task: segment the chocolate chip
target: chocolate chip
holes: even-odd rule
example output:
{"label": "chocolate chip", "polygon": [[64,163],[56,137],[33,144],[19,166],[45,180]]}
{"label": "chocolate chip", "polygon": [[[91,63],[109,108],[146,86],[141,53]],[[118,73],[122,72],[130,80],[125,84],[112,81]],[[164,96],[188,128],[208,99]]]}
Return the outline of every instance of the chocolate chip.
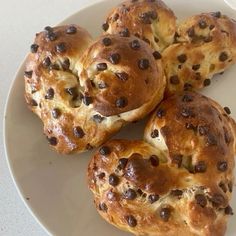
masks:
{"label": "chocolate chip", "polygon": [[126,98],[124,97],[122,97],[116,100],[116,107],[121,108],[123,108],[127,106],[128,104],[128,102]]}
{"label": "chocolate chip", "polygon": [[99,210],[105,212],[107,212],[108,208],[106,204],[104,203],[100,203],[99,206]]}
{"label": "chocolate chip", "polygon": [[225,112],[229,115],[231,114],[231,111],[229,107],[224,107]]}
{"label": "chocolate chip", "polygon": [[57,38],[56,32],[55,34],[53,31],[47,31],[46,34],[46,40],[49,41],[55,41]]}
{"label": "chocolate chip", "polygon": [[56,146],[58,142],[56,137],[47,137],[47,139],[50,145],[55,146]]}
{"label": "chocolate chip", "polygon": [[163,221],[166,222],[168,221],[171,215],[171,211],[170,208],[162,208],[160,211],[160,216]]}
{"label": "chocolate chip", "polygon": [[53,28],[49,26],[47,26],[43,29],[48,32],[54,31],[53,30]]}
{"label": "chocolate chip", "polygon": [[181,112],[181,115],[185,118],[187,118],[194,117],[194,116],[193,112],[191,108],[183,108]]}
{"label": "chocolate chip", "polygon": [[125,37],[129,37],[130,36],[130,32],[129,32],[128,28],[126,28],[119,33],[121,35],[119,36]]}
{"label": "chocolate chip", "polygon": [[192,84],[188,83],[185,83],[184,86],[184,91],[187,91],[192,89]]}
{"label": "chocolate chip", "polygon": [[134,216],[130,215],[125,217],[127,222],[130,227],[136,227],[137,225],[137,221]]}
{"label": "chocolate chip", "polygon": [[198,24],[201,29],[203,29],[207,28],[207,24],[205,20],[201,19]]}
{"label": "chocolate chip", "polygon": [[166,114],[165,110],[161,108],[159,108],[156,114],[159,119],[160,117],[160,119],[164,117]]}
{"label": "chocolate chip", "polygon": [[225,214],[228,215],[234,215],[233,210],[229,205],[225,208]]}
{"label": "chocolate chip", "polygon": [[209,28],[211,30],[213,30],[215,27],[215,25],[210,25]]}
{"label": "chocolate chip", "polygon": [[93,100],[92,97],[86,96],[84,96],[83,98],[83,102],[86,106],[90,106],[88,105],[92,104]]}
{"label": "chocolate chip", "polygon": [[203,161],[199,161],[195,166],[195,173],[202,173],[206,172],[207,168],[206,163]]}
{"label": "chocolate chip", "polygon": [[207,200],[205,196],[202,194],[197,194],[196,196],[195,194],[195,199],[198,205],[199,205],[204,208],[207,204]]}
{"label": "chocolate chip", "polygon": [[177,58],[180,63],[185,63],[187,59],[187,58],[186,54],[182,54],[177,57]]}
{"label": "chocolate chip", "polygon": [[112,43],[111,39],[106,37],[104,38],[103,38],[102,42],[104,45],[105,46],[110,46]]}
{"label": "chocolate chip", "polygon": [[52,110],[52,114],[53,118],[58,119],[60,117],[61,113],[60,109],[56,108],[55,108]]}
{"label": "chocolate chip", "polygon": [[151,132],[151,136],[152,138],[156,138],[159,137],[159,131],[156,129]]}
{"label": "chocolate chip", "polygon": [[194,27],[192,27],[188,29],[187,32],[188,36],[191,38],[193,38],[195,36],[195,32]]}
{"label": "chocolate chip", "polygon": [[98,63],[96,67],[98,71],[103,71],[107,69],[107,64],[105,63],[99,63],[99,65]]}
{"label": "chocolate chip", "polygon": [[217,141],[215,136],[211,134],[207,134],[207,145],[212,146],[217,145]]}
{"label": "chocolate chip", "polygon": [[210,85],[211,84],[211,80],[209,79],[205,79],[204,82],[204,86],[206,87]]}
{"label": "chocolate chip", "polygon": [[77,28],[74,26],[73,25],[69,26],[66,30],[66,33],[69,34],[75,34],[77,32]]}
{"label": "chocolate chip", "polygon": [[110,25],[106,22],[102,25],[102,29],[106,32],[108,30],[109,26]]}
{"label": "chocolate chip", "polygon": [[154,40],[157,44],[159,41],[160,40],[156,37],[154,37]]}
{"label": "chocolate chip", "polygon": [[198,126],[198,131],[201,136],[202,136],[206,135],[209,131],[209,127],[205,126]]}
{"label": "chocolate chip", "polygon": [[116,77],[121,80],[123,81],[127,81],[129,77],[129,75],[125,72],[118,72],[114,74],[116,75]]}
{"label": "chocolate chip", "polygon": [[153,20],[156,20],[158,16],[156,11],[151,11],[150,10],[149,15]]}
{"label": "chocolate chip", "polygon": [[153,54],[153,55],[156,61],[157,60],[158,60],[162,58],[162,55],[157,51],[156,50]]}
{"label": "chocolate chip", "polygon": [[225,141],[228,145],[231,141],[231,138],[229,134],[229,133],[225,127],[223,127],[224,131],[224,135]]}
{"label": "chocolate chip", "polygon": [[182,101],[185,102],[192,102],[193,101],[193,97],[191,95],[187,94],[186,94],[184,95],[183,96]]}
{"label": "chocolate chip", "polygon": [[120,54],[116,53],[112,54],[109,56],[109,60],[113,65],[114,63],[114,65],[119,63],[121,58]]}
{"label": "chocolate chip", "polygon": [[62,68],[65,70],[69,70],[70,66],[70,60],[67,58],[63,60],[62,64]]}
{"label": "chocolate chip", "polygon": [[109,177],[109,184],[114,187],[118,185],[119,184],[119,180],[118,176],[114,175],[116,174],[111,174]]}
{"label": "chocolate chip", "polygon": [[183,195],[183,191],[181,190],[175,189],[177,190],[172,190],[170,194],[173,196],[178,197],[182,196]]}
{"label": "chocolate chip", "polygon": [[128,162],[128,159],[126,158],[121,158],[120,160],[119,158],[118,167],[119,170],[124,170]]}
{"label": "chocolate chip", "polygon": [[42,63],[45,68],[48,68],[50,66],[51,62],[50,58],[48,57],[46,57],[43,61]]}
{"label": "chocolate chip", "polygon": [[114,22],[118,20],[119,18],[119,14],[117,13],[113,16],[113,20]]}
{"label": "chocolate chip", "polygon": [[213,206],[218,207],[224,204],[225,203],[225,199],[223,195],[218,193],[214,194],[210,200],[212,201],[213,205]]}
{"label": "chocolate chip", "polygon": [[113,193],[111,189],[107,194],[107,197],[109,201],[114,201],[117,199],[117,195],[114,191]]}
{"label": "chocolate chip", "polygon": [[104,89],[108,87],[108,86],[105,82],[102,82],[98,83],[98,88],[100,89]]}
{"label": "chocolate chip", "polygon": [[231,180],[228,184],[228,188],[230,193],[232,193],[233,189],[233,182]]}
{"label": "chocolate chip", "polygon": [[80,139],[84,137],[85,135],[85,134],[82,128],[78,126],[76,127],[74,127],[73,130],[74,135],[76,138],[80,138]]}
{"label": "chocolate chip", "polygon": [[207,43],[212,42],[213,41],[213,37],[211,36],[207,36],[209,37],[204,38],[204,42]]}
{"label": "chocolate chip", "polygon": [[49,99],[50,100],[54,98],[54,89],[53,88],[49,88],[46,93],[45,98],[45,99]]}
{"label": "chocolate chip", "polygon": [[222,62],[226,61],[228,58],[228,54],[226,52],[222,52],[219,57],[219,60]]}
{"label": "chocolate chip", "polygon": [[132,189],[128,189],[124,194],[124,198],[130,200],[134,200],[137,196],[136,192]]}
{"label": "chocolate chip", "polygon": [[32,44],[30,48],[30,50],[32,53],[36,53],[39,47],[40,46],[36,44]]}
{"label": "chocolate chip", "polygon": [[137,50],[140,49],[141,46],[139,40],[133,40],[130,44],[130,46],[133,50]]}
{"label": "chocolate chip", "polygon": [[150,18],[150,16],[148,12],[147,12],[140,14],[139,17],[142,23],[147,24],[151,24],[152,22]]}
{"label": "chocolate chip", "polygon": [[220,18],[221,16],[221,12],[217,11],[219,12],[213,12],[212,15],[213,16],[217,18]]}
{"label": "chocolate chip", "polygon": [[97,123],[102,123],[102,122],[104,119],[105,118],[101,116],[97,114],[93,116],[93,120]]}
{"label": "chocolate chip", "polygon": [[66,50],[66,46],[64,42],[62,42],[56,45],[56,51],[59,53],[64,53]]}
{"label": "chocolate chip", "polygon": [[160,197],[158,197],[160,196],[156,194],[152,194],[148,196],[148,199],[151,204],[152,204],[157,201],[158,201]]}
{"label": "chocolate chip", "polygon": [[100,173],[96,176],[100,179],[104,179],[105,177],[105,173],[103,172]]}
{"label": "chocolate chip", "polygon": [[38,103],[33,99],[31,99],[30,104],[30,105],[34,107],[38,106]]}
{"label": "chocolate chip", "polygon": [[78,96],[78,91],[77,87],[69,87],[71,88],[66,88],[65,91],[67,93],[71,96],[74,98],[72,99],[76,99]]}
{"label": "chocolate chip", "polygon": [[183,156],[181,155],[174,155],[172,158],[172,162],[173,164],[177,164],[178,168],[180,168],[182,164],[182,160]]}
{"label": "chocolate chip", "polygon": [[141,70],[145,70],[149,68],[150,66],[149,60],[147,59],[140,59],[138,62],[138,66]]}
{"label": "chocolate chip", "polygon": [[228,163],[225,161],[219,161],[217,164],[217,169],[222,172],[223,172],[227,171],[228,167]]}
{"label": "chocolate chip", "polygon": [[192,66],[192,70],[196,71],[200,69],[200,64],[196,64]]}
{"label": "chocolate chip", "polygon": [[150,156],[149,160],[152,166],[156,167],[159,166],[159,158],[155,155],[151,155],[153,156]]}
{"label": "chocolate chip", "polygon": [[146,42],[146,43],[150,45],[150,40],[144,37],[143,38],[142,40]]}
{"label": "chocolate chip", "polygon": [[102,146],[99,150],[99,152],[100,154],[105,156],[110,154],[111,152],[110,148],[107,146]]}
{"label": "chocolate chip", "polygon": [[222,182],[219,184],[219,186],[223,191],[225,194],[227,192],[227,188],[225,184]]}
{"label": "chocolate chip", "polygon": [[32,78],[33,71],[32,70],[30,71],[26,71],[24,72],[24,76],[28,78]]}
{"label": "chocolate chip", "polygon": [[185,125],[186,129],[191,130],[195,130],[196,128],[193,124],[189,123],[186,123]]}
{"label": "chocolate chip", "polygon": [[86,150],[92,150],[94,147],[88,143],[86,146]]}
{"label": "chocolate chip", "polygon": [[170,83],[174,85],[178,85],[180,83],[179,78],[177,75],[174,75],[170,77]]}

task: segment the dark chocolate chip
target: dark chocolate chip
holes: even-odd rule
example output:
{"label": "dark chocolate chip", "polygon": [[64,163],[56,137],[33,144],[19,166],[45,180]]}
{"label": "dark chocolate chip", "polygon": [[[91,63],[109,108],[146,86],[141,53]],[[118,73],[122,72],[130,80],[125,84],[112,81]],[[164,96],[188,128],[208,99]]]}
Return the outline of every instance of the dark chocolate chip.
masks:
{"label": "dark chocolate chip", "polygon": [[225,112],[229,115],[231,114],[231,111],[229,107],[224,107]]}
{"label": "dark chocolate chip", "polygon": [[172,190],[171,193],[172,196],[179,197],[183,195],[183,191],[181,190],[175,189],[177,190]]}
{"label": "dark chocolate chip", "polygon": [[130,36],[130,32],[129,32],[128,28],[126,28],[119,33],[121,35],[119,36],[125,37],[129,37]]}
{"label": "dark chocolate chip", "polygon": [[105,173],[103,172],[100,173],[96,176],[100,179],[104,179],[105,177]]}
{"label": "dark chocolate chip", "polygon": [[150,156],[149,160],[152,166],[156,167],[159,166],[159,158],[155,155],[151,155],[153,156]]}
{"label": "dark chocolate chip", "polygon": [[199,161],[195,166],[195,173],[202,173],[206,172],[207,168],[207,166],[205,162],[203,161]]}
{"label": "dark chocolate chip", "polygon": [[192,84],[188,83],[185,83],[184,86],[184,91],[187,91],[192,89]]}
{"label": "dark chocolate chip", "polygon": [[186,123],[185,125],[186,129],[191,130],[195,130],[196,128],[193,124],[189,123]]}
{"label": "dark chocolate chip", "polygon": [[178,85],[180,83],[179,78],[177,75],[174,75],[170,77],[170,83],[174,85]]}
{"label": "dark chocolate chip", "polygon": [[166,114],[165,110],[161,108],[159,108],[156,114],[159,119],[160,117],[160,119],[164,117]]}
{"label": "dark chocolate chip", "polygon": [[139,40],[133,40],[130,44],[130,46],[133,50],[137,50],[140,49],[141,46]]}
{"label": "dark chocolate chip", "polygon": [[157,60],[158,60],[162,58],[162,55],[157,51],[156,50],[153,54],[153,55],[156,61]]}
{"label": "dark chocolate chip", "polygon": [[152,194],[148,196],[148,199],[151,204],[152,204],[157,201],[158,201],[160,197],[158,197],[160,196],[156,194]]}
{"label": "dark chocolate chip", "polygon": [[55,41],[57,38],[56,32],[55,34],[53,31],[47,31],[46,34],[46,40],[49,41]]}
{"label": "dark chocolate chip", "polygon": [[106,204],[104,203],[100,203],[99,206],[99,210],[105,212],[107,212],[108,208]]}
{"label": "dark chocolate chip", "polygon": [[62,42],[56,45],[56,51],[59,53],[64,53],[66,50],[66,46],[64,42]]}
{"label": "dark chocolate chip", "polygon": [[204,86],[206,87],[210,85],[211,84],[211,80],[209,79],[205,79],[204,82]]}
{"label": "dark chocolate chip", "polygon": [[112,43],[111,39],[107,37],[106,37],[104,38],[103,38],[102,42],[104,45],[105,46],[110,46]]}
{"label": "dark chocolate chip", "polygon": [[153,20],[156,20],[158,16],[156,11],[151,11],[150,10],[149,15]]}
{"label": "dark chocolate chip", "polygon": [[56,146],[58,142],[56,137],[47,137],[47,139],[50,145],[55,146]]}
{"label": "dark chocolate chip", "polygon": [[210,25],[209,28],[211,30],[213,30],[215,27],[215,25]]}
{"label": "dark chocolate chip", "polygon": [[74,26],[73,25],[69,26],[66,30],[66,33],[69,34],[75,34],[77,32],[77,28]]}
{"label": "dark chocolate chip", "polygon": [[126,158],[121,158],[120,160],[119,158],[118,167],[119,170],[124,170],[128,162],[128,159]]}
{"label": "dark chocolate chip", "polygon": [[167,222],[169,219],[171,215],[171,211],[170,208],[162,208],[160,211],[160,218],[165,222]]}
{"label": "dark chocolate chip", "polygon": [[107,146],[102,146],[99,150],[99,152],[100,154],[105,156],[110,154],[111,152],[110,148]]}
{"label": "dark chocolate chip", "polygon": [[207,133],[207,145],[212,146],[217,145],[217,141],[215,136],[209,133],[208,135]]}
{"label": "dark chocolate chip", "polygon": [[65,70],[69,70],[70,66],[70,60],[67,58],[63,60],[62,64],[62,68]]}
{"label": "dark chocolate chip", "polygon": [[207,204],[207,200],[205,196],[202,194],[197,194],[196,196],[195,194],[195,199],[197,204],[204,208]]}
{"label": "dark chocolate chip", "polygon": [[227,192],[227,188],[225,184],[222,182],[219,184],[219,186],[223,191],[225,194]]}
{"label": "dark chocolate chip", "polygon": [[107,69],[107,64],[105,63],[99,63],[99,65],[98,63],[96,67],[98,71],[103,71]]}
{"label": "dark chocolate chip", "polygon": [[98,88],[100,89],[104,89],[108,87],[108,86],[105,82],[102,82],[98,83]]}
{"label": "dark chocolate chip", "polygon": [[192,102],[193,101],[193,97],[191,95],[187,94],[186,94],[184,95],[183,96],[182,101],[185,102]]}
{"label": "dark chocolate chip", "polygon": [[128,189],[124,194],[124,198],[130,200],[134,200],[137,196],[137,192],[136,194],[135,190],[131,189]]}
{"label": "dark chocolate chip", "polygon": [[142,23],[147,24],[151,24],[152,22],[150,18],[150,16],[148,12],[144,12],[146,13],[141,13],[139,16],[140,19]]}
{"label": "dark chocolate chip", "polygon": [[233,189],[233,182],[231,180],[228,184],[228,188],[230,193],[232,193]]}
{"label": "dark chocolate chip", "polygon": [[45,98],[45,99],[49,99],[50,100],[54,98],[54,89],[53,88],[49,88],[46,93]]}
{"label": "dark chocolate chip", "polygon": [[154,40],[157,44],[159,41],[160,40],[156,37],[154,37]]}
{"label": "dark chocolate chip", "polygon": [[54,31],[53,30],[53,28],[49,26],[47,26],[43,29],[48,32]]}
{"label": "dark chocolate chip", "polygon": [[107,194],[107,197],[109,201],[114,201],[117,199],[117,195],[114,191],[113,193],[111,189]]}
{"label": "dark chocolate chip", "polygon": [[88,106],[93,103],[93,101],[92,97],[88,96],[84,96],[83,99],[83,103],[87,106]]}
{"label": "dark chocolate chip", "polygon": [[36,53],[39,47],[40,46],[36,44],[32,44],[30,48],[30,50],[32,53]]}
{"label": "dark chocolate chip", "polygon": [[76,87],[72,87],[70,88],[66,88],[65,91],[67,93],[71,96],[74,98],[72,99],[76,99],[78,96],[78,89]]}
{"label": "dark chocolate chip", "polygon": [[212,15],[213,16],[217,18],[220,18],[221,16],[221,12],[219,11],[217,12],[213,12]]}
{"label": "dark chocolate chip", "polygon": [[186,54],[182,54],[177,57],[177,58],[180,63],[185,63],[187,59],[187,58]]}
{"label": "dark chocolate chip", "polygon": [[50,58],[48,57],[46,57],[43,61],[42,63],[45,68],[48,68],[50,66],[51,62]]}
{"label": "dark chocolate chip", "polygon": [[76,127],[74,127],[73,130],[74,135],[76,138],[80,138],[80,139],[84,137],[85,135],[85,134],[82,128],[78,126]]}
{"label": "dark chocolate chip", "polygon": [[192,66],[192,70],[196,71],[200,69],[200,64],[196,64]]}
{"label": "dark chocolate chip", "polygon": [[93,116],[93,120],[97,123],[102,123],[102,122],[104,119],[105,118],[101,116],[97,114]]}
{"label": "dark chocolate chip", "polygon": [[30,104],[30,105],[34,107],[38,106],[38,103],[33,99],[31,99]]}
{"label": "dark chocolate chip", "polygon": [[60,109],[56,108],[55,108],[52,110],[52,114],[53,118],[58,119],[60,117],[61,113]]}
{"label": "dark chocolate chip", "polygon": [[227,206],[225,209],[225,214],[228,215],[234,215],[233,210],[230,206]]}
{"label": "dark chocolate chip", "polygon": [[217,164],[217,169],[222,172],[223,172],[227,171],[228,167],[228,163],[225,161],[219,161]]}
{"label": "dark chocolate chip", "polygon": [[195,36],[195,32],[194,27],[192,27],[188,29],[187,32],[188,36],[191,38],[193,38]]}
{"label": "dark chocolate chip", "polygon": [[113,65],[114,63],[114,65],[119,63],[121,58],[120,54],[116,53],[112,54],[109,56],[109,60]]}
{"label": "dark chocolate chip", "polygon": [[119,180],[118,176],[114,175],[116,174],[111,174],[109,177],[109,184],[114,187],[118,185],[119,184]]}
{"label": "dark chocolate chip", "polygon": [[125,217],[127,222],[130,227],[136,227],[137,225],[137,221],[134,216],[130,215]]}
{"label": "dark chocolate chip", "polygon": [[105,31],[107,31],[109,27],[109,25],[106,21],[102,26],[102,29]]}
{"label": "dark chocolate chip", "polygon": [[207,24],[205,20],[201,19],[198,24],[201,29],[203,29],[207,28]]}
{"label": "dark chocolate chip", "polygon": [[24,76],[28,78],[32,78],[33,71],[32,70],[30,71],[26,71],[24,72]]}
{"label": "dark chocolate chip", "polygon": [[213,37],[211,36],[207,36],[209,37],[204,38],[204,42],[207,43],[212,42],[213,41]]}
{"label": "dark chocolate chip", "polygon": [[49,67],[50,70],[60,70],[60,66],[57,64],[51,64]]}
{"label": "dark chocolate chip", "polygon": [[146,43],[150,45],[150,40],[144,37],[143,38],[142,40],[146,42]]}
{"label": "dark chocolate chip", "polygon": [[199,72],[195,73],[195,80],[201,80],[202,76],[201,78],[201,74],[202,73]]}
{"label": "dark chocolate chip", "polygon": [[128,102],[126,98],[124,97],[122,97],[116,100],[116,107],[121,108],[123,108],[127,106],[128,104]]}
{"label": "dark chocolate chip", "polygon": [[150,63],[148,59],[140,59],[138,62],[138,66],[141,70],[145,70],[149,68],[150,67]]}
{"label": "dark chocolate chip", "polygon": [[198,131],[201,136],[207,135],[209,131],[209,127],[205,126],[198,126]]}
{"label": "dark chocolate chip", "polygon": [[125,72],[118,72],[114,74],[116,75],[116,77],[121,80],[123,81],[127,81],[129,77],[129,75]]}
{"label": "dark chocolate chip", "polygon": [[221,62],[225,62],[228,58],[228,54],[226,52],[222,52],[219,57],[219,59]]}
{"label": "dark chocolate chip", "polygon": [[156,138],[159,137],[159,131],[156,129],[151,132],[151,136],[152,138]]}
{"label": "dark chocolate chip", "polygon": [[194,116],[193,112],[191,108],[183,108],[181,112],[181,115],[185,118],[187,118],[194,117]]}
{"label": "dark chocolate chip", "polygon": [[213,205],[213,206],[218,207],[224,204],[225,203],[225,199],[223,195],[218,193],[214,194],[210,200],[212,201]]}
{"label": "dark chocolate chip", "polygon": [[117,13],[113,16],[113,20],[114,22],[118,20],[119,18],[119,14]]}

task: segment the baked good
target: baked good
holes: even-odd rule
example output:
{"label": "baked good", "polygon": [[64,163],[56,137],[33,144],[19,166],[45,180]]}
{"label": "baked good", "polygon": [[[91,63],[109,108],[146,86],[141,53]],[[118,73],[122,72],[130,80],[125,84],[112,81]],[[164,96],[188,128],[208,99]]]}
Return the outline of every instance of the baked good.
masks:
{"label": "baked good", "polygon": [[175,95],[162,102],[148,123],[145,132],[145,141],[112,140],[105,144],[96,152],[89,165],[88,172],[88,184],[94,195],[95,205],[102,217],[110,223],[121,229],[131,232],[136,235],[161,236],[174,236],[178,235],[185,236],[191,235],[196,236],[221,236],[225,233],[228,216],[234,213],[229,205],[232,193],[233,181],[234,157],[236,150],[236,124],[227,113],[230,109],[224,108],[209,98],[193,92],[186,92],[181,95]]}
{"label": "baked good", "polygon": [[165,79],[160,60],[147,44],[134,37],[125,38],[111,35],[103,36],[93,43],[91,37],[88,32],[78,26],[47,27],[45,31],[37,34],[35,42],[31,47],[32,51],[27,59],[25,75],[25,96],[31,110],[39,116],[44,124],[44,131],[50,144],[60,153],[82,152],[97,147],[128,122],[140,119],[152,111],[161,100],[163,96],[165,85]]}
{"label": "baked good", "polygon": [[107,19],[103,25],[103,29],[106,33],[115,34],[127,35],[132,34],[142,39],[152,46],[156,50],[160,52],[165,48],[174,42],[176,30],[176,18],[172,10],[165,5],[165,3],[160,0],[129,0],[124,2],[112,10],[108,15]]}
{"label": "baked good", "polygon": [[163,53],[163,61],[165,72],[167,79],[167,84],[166,95],[168,96],[172,94],[191,89],[196,90],[210,85],[211,81],[210,79],[216,74],[224,72],[227,68],[236,62],[236,22],[228,17],[219,12],[215,13],[206,13],[190,17],[178,25],[178,31],[176,40],[178,43],[170,45]]}

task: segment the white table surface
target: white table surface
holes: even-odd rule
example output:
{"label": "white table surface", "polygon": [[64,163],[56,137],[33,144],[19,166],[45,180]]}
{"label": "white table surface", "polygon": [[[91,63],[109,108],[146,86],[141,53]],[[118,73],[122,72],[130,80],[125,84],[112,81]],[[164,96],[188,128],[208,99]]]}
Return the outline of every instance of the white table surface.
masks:
{"label": "white table surface", "polygon": [[[0,11],[0,120],[3,121],[4,111],[7,95],[18,67],[19,67],[28,51],[36,32],[42,30],[45,26],[50,25],[52,26],[60,22],[73,13],[86,6],[99,1],[97,0],[1,0]],[[47,235],[30,214],[19,197],[12,180],[7,166],[4,148],[3,145],[3,127],[1,123],[0,134],[0,236],[45,236]]]}

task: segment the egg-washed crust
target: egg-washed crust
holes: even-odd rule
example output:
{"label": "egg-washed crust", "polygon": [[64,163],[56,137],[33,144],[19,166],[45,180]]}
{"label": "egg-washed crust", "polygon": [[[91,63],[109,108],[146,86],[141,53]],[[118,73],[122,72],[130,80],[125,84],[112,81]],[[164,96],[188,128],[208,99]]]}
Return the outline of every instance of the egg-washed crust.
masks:
{"label": "egg-washed crust", "polygon": [[229,204],[232,194],[234,162],[234,156],[236,152],[236,126],[234,122],[219,104],[204,96],[193,92],[185,92],[184,94],[171,97],[161,103],[147,125],[145,132],[146,141],[112,140],[103,145],[95,154],[89,165],[88,172],[88,184],[94,195],[95,205],[102,217],[110,223],[121,229],[131,232],[136,235],[160,236],[165,235],[171,236],[180,235],[208,236],[212,235],[223,236],[226,230],[228,215],[232,215],[232,210]]}
{"label": "egg-washed crust", "polygon": [[[37,34],[34,44],[31,47],[31,52],[27,59],[25,72],[24,76],[25,80],[25,97],[30,109],[40,117],[44,124],[44,132],[47,137],[50,144],[60,153],[68,154],[74,152],[82,152],[91,149],[100,145],[127,123],[141,119],[153,110],[163,97],[166,82],[159,57],[142,41],[133,37],[125,38],[118,36],[106,36],[102,37],[92,45],[92,39],[87,31],[75,25],[69,25],[52,28],[47,26],[44,31]],[[109,56],[114,52],[119,52],[121,57],[116,65],[109,63]],[[99,71],[96,66],[102,61],[107,62],[108,70]],[[95,67],[94,77],[87,76],[92,65]],[[135,40],[135,47],[140,44],[140,48],[132,49],[130,45]],[[110,46],[104,44],[103,39],[112,41]],[[97,78],[104,84],[97,84]],[[141,63],[141,70],[139,60],[144,59]],[[116,75],[111,70],[117,70]],[[127,52],[121,52],[124,48]],[[85,64],[81,63],[83,60]],[[124,75],[125,70],[127,74]]]}
{"label": "egg-washed crust", "polygon": [[151,45],[152,48],[161,52],[165,48],[174,42],[176,30],[176,18],[172,10],[165,5],[163,1],[157,0],[129,0],[122,3],[118,6],[113,9],[108,15],[107,19],[103,25],[103,30],[108,33],[115,34],[131,34],[135,35],[139,37]]}
{"label": "egg-washed crust", "polygon": [[164,68],[167,79],[166,97],[184,90],[197,90],[210,85],[212,76],[224,72],[225,70],[236,62],[236,22],[228,17],[218,12],[215,13],[205,13],[193,16],[185,20],[179,24],[176,43],[168,47],[163,53],[163,60]]}

